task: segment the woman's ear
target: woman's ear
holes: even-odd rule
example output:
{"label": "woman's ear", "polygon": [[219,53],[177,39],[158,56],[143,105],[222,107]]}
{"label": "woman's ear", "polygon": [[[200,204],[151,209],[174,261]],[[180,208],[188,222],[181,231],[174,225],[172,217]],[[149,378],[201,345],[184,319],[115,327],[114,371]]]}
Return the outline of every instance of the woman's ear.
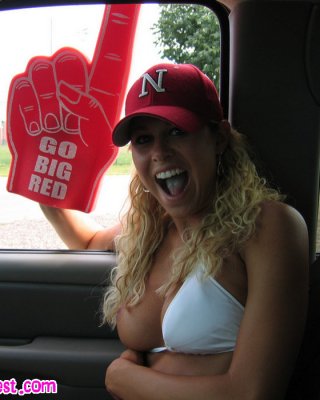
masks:
{"label": "woman's ear", "polygon": [[222,154],[225,150],[228,145],[230,138],[231,132],[231,128],[230,123],[226,120],[222,120],[219,124],[217,139],[216,143],[217,153]]}

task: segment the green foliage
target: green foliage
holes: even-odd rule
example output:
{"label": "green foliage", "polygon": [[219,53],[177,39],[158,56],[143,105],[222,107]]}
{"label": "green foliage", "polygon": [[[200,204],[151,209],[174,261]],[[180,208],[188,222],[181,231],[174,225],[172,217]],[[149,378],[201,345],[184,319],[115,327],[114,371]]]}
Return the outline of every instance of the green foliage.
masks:
{"label": "green foliage", "polygon": [[218,20],[214,13],[209,9],[205,7],[197,5],[169,4],[162,4],[160,7],[160,16],[158,22],[153,25],[152,29],[155,36],[155,45],[159,47],[159,54],[164,58],[177,63],[191,63],[197,66],[204,72],[214,81],[217,88],[219,87],[220,67],[220,29]]}

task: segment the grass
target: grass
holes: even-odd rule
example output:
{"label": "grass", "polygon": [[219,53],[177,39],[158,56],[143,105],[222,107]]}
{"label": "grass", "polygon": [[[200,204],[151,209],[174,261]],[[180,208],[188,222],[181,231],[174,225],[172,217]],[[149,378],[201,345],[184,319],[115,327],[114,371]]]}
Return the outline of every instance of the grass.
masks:
{"label": "grass", "polygon": [[[119,149],[119,153],[117,158],[113,165],[107,170],[107,175],[126,175],[130,174],[132,165],[132,159],[130,151],[128,149],[128,145]],[[11,155],[9,150],[6,145],[0,145],[0,176],[7,177],[8,175],[11,159]]]}
{"label": "grass", "polygon": [[11,160],[11,155],[7,146],[5,145],[0,145],[0,176],[8,176],[8,173]]}

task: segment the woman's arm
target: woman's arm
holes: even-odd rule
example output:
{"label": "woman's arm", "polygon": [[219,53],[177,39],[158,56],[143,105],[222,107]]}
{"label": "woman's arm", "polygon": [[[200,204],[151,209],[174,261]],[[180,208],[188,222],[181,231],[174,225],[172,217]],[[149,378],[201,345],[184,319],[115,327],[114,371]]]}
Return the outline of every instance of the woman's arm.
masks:
{"label": "woman's arm", "polygon": [[232,361],[229,369],[226,374],[207,376],[175,376],[158,372],[121,358],[115,360],[107,370],[106,385],[111,391],[124,400],[183,400],[227,400],[231,399],[252,400],[279,400],[284,398],[286,390],[296,359],[303,334],[307,309],[308,277],[308,236],[304,221],[296,211],[286,205],[272,202],[264,204],[258,221],[256,234],[247,244],[242,253],[247,269],[248,281],[248,295],[245,311]]}
{"label": "woman's arm", "polygon": [[120,223],[110,228],[104,228],[87,215],[75,210],[61,209],[47,206],[40,204],[41,209],[48,220],[52,225],[65,244],[71,249],[80,249],[109,250],[114,251],[114,239],[120,232]]}
{"label": "woman's arm", "polygon": [[226,374],[219,376],[208,376],[204,377],[170,375],[158,372],[146,367],[136,364],[131,361],[120,357],[111,364],[106,373],[106,389],[123,400],[215,400],[239,399],[245,400],[245,397],[241,397],[241,393],[238,391],[238,397],[234,396],[230,386],[231,382],[230,377]]}

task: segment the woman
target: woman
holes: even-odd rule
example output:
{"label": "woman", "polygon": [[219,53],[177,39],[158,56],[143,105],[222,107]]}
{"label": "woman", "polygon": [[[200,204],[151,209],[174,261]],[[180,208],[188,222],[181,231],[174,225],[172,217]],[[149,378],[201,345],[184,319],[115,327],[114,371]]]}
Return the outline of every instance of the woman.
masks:
{"label": "woman", "polygon": [[131,206],[123,222],[115,247],[118,254],[118,264],[104,302],[104,320],[117,328],[120,338],[128,349],[107,368],[105,385],[115,399],[131,400],[246,399],[283,399],[303,334],[307,303],[308,238],[305,223],[297,211],[281,202],[281,196],[259,177],[246,149],[244,138],[233,130],[223,118],[220,104],[213,83],[193,65],[160,64],[151,68],[130,88],[126,103],[126,117],[114,128],[113,141],[119,147],[130,142],[136,173],[130,185]]}

